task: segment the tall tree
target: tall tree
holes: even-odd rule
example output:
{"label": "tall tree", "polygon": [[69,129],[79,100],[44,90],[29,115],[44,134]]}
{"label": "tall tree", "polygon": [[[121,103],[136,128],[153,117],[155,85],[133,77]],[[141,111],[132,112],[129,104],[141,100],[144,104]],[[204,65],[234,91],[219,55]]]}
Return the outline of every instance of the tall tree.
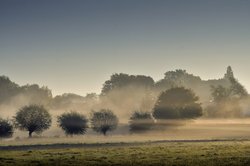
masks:
{"label": "tall tree", "polygon": [[2,102],[10,100],[10,98],[11,98],[16,95],[20,92],[20,88],[19,85],[18,85],[10,80],[8,77],[4,76],[0,76],[0,103],[2,103]]}
{"label": "tall tree", "polygon": [[227,66],[227,71],[224,77],[224,79],[228,81],[230,86],[226,87],[221,85],[211,87],[211,93],[213,100],[213,101],[208,107],[206,110],[208,116],[217,117],[222,117],[226,118],[227,117],[234,118],[238,118],[243,116],[242,108],[241,108],[240,104],[241,100],[246,98],[248,96],[248,92],[246,90],[243,85],[242,86],[234,76],[231,66]]}
{"label": "tall tree", "polygon": [[231,66],[229,66],[228,65],[227,70],[224,76],[225,79],[234,78],[234,76],[233,71]]}
{"label": "tall tree", "polygon": [[154,83],[154,81],[151,77],[140,75],[130,75],[122,73],[118,74],[116,73],[111,76],[110,80],[105,81],[105,82],[103,85],[102,91],[102,95],[107,95],[110,91],[120,89],[129,86],[146,87],[153,87]]}
{"label": "tall tree", "polygon": [[228,66],[226,74],[225,73],[224,79],[228,80],[229,82],[229,86],[228,88],[224,86],[220,85],[216,86],[211,86],[211,93],[213,98],[215,102],[225,101],[225,100],[234,98],[235,99],[240,99],[245,97],[248,96],[248,93],[244,86],[238,82],[238,81],[234,76],[231,66]]}

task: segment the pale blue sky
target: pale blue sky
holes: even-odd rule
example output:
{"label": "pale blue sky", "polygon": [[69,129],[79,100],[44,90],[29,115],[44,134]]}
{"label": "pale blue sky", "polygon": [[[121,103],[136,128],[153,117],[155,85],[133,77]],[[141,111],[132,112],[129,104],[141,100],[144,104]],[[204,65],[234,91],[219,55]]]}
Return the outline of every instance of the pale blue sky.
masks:
{"label": "pale blue sky", "polygon": [[218,78],[223,76],[228,65],[232,66],[236,76],[250,91],[250,43],[250,1],[244,0],[170,0],[87,0],[0,0],[0,75],[6,75],[19,84],[34,83],[47,86],[52,90],[54,95],[69,92],[84,95],[89,92],[100,92],[103,83],[114,73],[142,74],[151,76],[156,80],[163,78],[164,72],[180,68],[185,69],[189,72],[199,76],[203,79]]}

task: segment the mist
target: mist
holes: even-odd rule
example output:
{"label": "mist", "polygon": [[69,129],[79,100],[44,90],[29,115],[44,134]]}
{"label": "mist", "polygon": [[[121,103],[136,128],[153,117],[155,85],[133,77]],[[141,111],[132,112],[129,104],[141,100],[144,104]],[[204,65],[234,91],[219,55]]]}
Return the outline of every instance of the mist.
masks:
{"label": "mist", "polygon": [[[101,94],[90,93],[85,96],[81,96],[76,94],[67,93],[53,97],[51,90],[46,87],[37,85],[30,85],[20,86],[11,81],[6,77],[2,77],[2,82],[0,82],[0,88],[3,92],[1,98],[0,106],[1,118],[13,119],[17,111],[24,106],[32,104],[43,105],[47,108],[52,116],[52,124],[51,128],[43,133],[35,136],[50,138],[58,137],[65,138],[64,132],[58,126],[57,121],[57,117],[63,113],[73,111],[79,112],[90,119],[91,112],[103,109],[108,109],[112,110],[119,120],[119,124],[116,130],[108,134],[115,140],[121,136],[128,137],[123,139],[136,140],[135,138],[154,140],[161,139],[201,139],[234,138],[238,137],[245,138],[250,135],[245,133],[249,127],[248,118],[250,114],[250,99],[248,95],[245,95],[244,87],[237,81],[232,82],[226,77],[231,74],[230,78],[234,78],[231,69],[222,78],[210,80],[202,80],[197,76],[188,73],[184,70],[169,71],[165,73],[165,77],[158,81],[154,81],[151,77],[141,75],[115,74],[110,77],[110,80],[105,81],[103,85]],[[134,133],[130,133],[130,118],[135,111],[153,113],[154,108],[159,96],[165,91],[174,87],[184,87],[189,89],[195,93],[198,97],[198,101],[201,105],[203,112],[202,116],[197,119],[163,120],[158,120],[153,117],[155,122],[150,130],[144,132]],[[228,96],[222,96],[225,97],[217,101],[218,95],[216,90],[221,89],[220,86],[223,87]],[[86,134],[86,138],[92,139],[99,134],[92,131],[89,123],[89,127]],[[27,137],[27,133],[22,131],[16,130],[13,139],[18,138],[23,138]],[[235,87],[239,88],[235,90]]]}

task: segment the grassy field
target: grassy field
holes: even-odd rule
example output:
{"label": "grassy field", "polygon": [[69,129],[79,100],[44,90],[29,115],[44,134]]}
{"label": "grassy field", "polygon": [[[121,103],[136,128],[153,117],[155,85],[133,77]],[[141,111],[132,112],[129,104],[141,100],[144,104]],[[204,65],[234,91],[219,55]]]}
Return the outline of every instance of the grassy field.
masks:
{"label": "grassy field", "polygon": [[182,142],[156,142],[134,143],[126,143],[94,144],[78,144],[72,145],[62,144],[58,145],[54,144],[43,147],[45,145],[39,146],[21,147],[26,150],[17,150],[18,146],[10,146],[8,150],[0,150],[0,165],[79,165],[153,165],[205,165],[203,166],[212,165],[216,166],[221,165],[250,165],[250,141],[201,141],[195,142],[190,141]]}
{"label": "grassy field", "polygon": [[239,120],[198,120],[183,126],[155,133],[153,132],[143,135],[131,135],[127,133],[111,133],[107,136],[88,133],[83,136],[66,137],[62,135],[57,134],[62,131],[53,130],[43,133],[42,136],[31,139],[27,138],[27,132],[21,133],[16,133],[13,138],[5,140],[0,140],[0,166],[13,165],[78,165],[90,166],[101,165],[133,165],[137,166],[150,165],[202,165],[207,166],[212,165],[216,166],[223,165],[235,166],[242,165],[250,166],[250,119]]}

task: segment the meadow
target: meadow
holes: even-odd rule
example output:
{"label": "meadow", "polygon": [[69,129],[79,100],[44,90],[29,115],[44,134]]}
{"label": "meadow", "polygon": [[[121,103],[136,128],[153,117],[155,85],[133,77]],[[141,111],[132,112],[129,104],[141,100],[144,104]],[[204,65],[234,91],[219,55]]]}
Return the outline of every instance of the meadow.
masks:
{"label": "meadow", "polygon": [[57,165],[84,165],[88,166],[105,165],[177,165],[202,165],[206,166],[211,165],[231,165],[229,166],[238,165],[250,165],[250,141],[218,141],[212,140],[214,141],[174,141],[166,142],[162,141],[156,142],[126,143],[105,143],[97,145],[98,144],[52,144],[43,148],[43,146],[30,146],[25,148],[23,145],[17,149],[17,146],[12,146],[0,151],[0,165]]}
{"label": "meadow", "polygon": [[14,138],[0,141],[0,165],[80,165],[92,166],[97,165],[158,165],[212,165],[216,166],[221,165],[250,165],[250,128],[249,119],[234,120],[197,120],[192,123],[172,129],[155,133],[132,135],[125,132],[120,134],[116,131],[105,136],[95,134],[90,132],[82,136],[67,137],[62,135],[57,135],[56,130],[51,130],[39,136],[35,136],[31,139],[27,137],[27,133],[16,133]]}

